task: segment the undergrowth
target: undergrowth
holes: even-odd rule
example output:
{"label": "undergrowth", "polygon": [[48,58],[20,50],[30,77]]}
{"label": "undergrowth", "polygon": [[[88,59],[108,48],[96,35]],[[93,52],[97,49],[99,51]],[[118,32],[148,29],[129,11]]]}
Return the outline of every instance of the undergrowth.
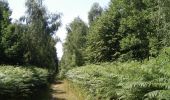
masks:
{"label": "undergrowth", "polygon": [[103,63],[99,65],[88,65],[83,67],[79,67],[68,71],[66,74],[67,79],[75,84],[81,88],[88,96],[85,98],[88,100],[170,100],[170,52],[170,48],[165,48],[167,49],[163,50],[159,57],[148,60],[150,61],[138,62],[134,61],[122,63],[120,62],[107,63]]}
{"label": "undergrowth", "polygon": [[47,87],[48,83],[48,75],[49,75],[47,70],[45,69],[38,68],[32,67],[26,67],[4,66],[0,66],[0,99],[5,100],[21,100],[18,98],[23,98],[23,100],[27,100],[27,98],[35,93],[38,89],[42,88]]}

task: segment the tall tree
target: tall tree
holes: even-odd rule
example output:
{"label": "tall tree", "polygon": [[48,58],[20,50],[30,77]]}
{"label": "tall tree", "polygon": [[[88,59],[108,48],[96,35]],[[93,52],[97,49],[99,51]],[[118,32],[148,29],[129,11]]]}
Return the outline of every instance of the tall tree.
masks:
{"label": "tall tree", "polygon": [[3,44],[4,53],[5,57],[2,59],[4,59],[4,63],[9,64],[23,64],[23,59],[24,45],[22,39],[23,33],[20,33],[23,31],[19,31],[22,29],[20,29],[22,26],[16,24],[12,24],[8,26],[5,32],[5,34],[3,34],[2,41],[1,43]]}
{"label": "tall tree", "polygon": [[[121,57],[120,55],[121,59],[123,59],[128,60],[129,58],[137,60],[142,60],[149,57],[149,46],[148,33],[150,33],[153,31],[148,28],[150,28],[150,24],[149,21],[150,21],[147,16],[148,16],[146,12],[147,12],[148,8],[146,8],[146,4],[141,0],[136,1],[132,0],[129,3],[127,0],[123,0],[123,2],[122,4],[124,5],[122,9],[120,9],[121,11],[121,19],[120,23],[119,32],[121,33],[122,37],[122,38],[120,42],[121,51],[120,49]],[[124,9],[126,10],[123,10]]]}
{"label": "tall tree", "polygon": [[[118,0],[117,3],[112,4],[108,11],[104,12],[98,19],[99,20],[95,20],[90,26],[89,32],[87,36],[87,43],[86,54],[88,61],[91,63],[99,62],[110,61],[116,58],[117,54],[116,52],[118,52],[120,47],[119,46],[119,40],[120,36],[116,33],[118,33],[118,29],[120,25],[119,26],[120,20],[120,14],[116,9],[118,5]],[[114,9],[112,8],[115,7]]]}
{"label": "tall tree", "polygon": [[158,16],[159,28],[160,26],[158,33],[163,34],[163,38],[164,38],[162,42],[163,42],[164,46],[170,46],[169,40],[170,38],[170,5],[169,7],[170,3],[170,0],[157,0],[158,4],[158,6],[157,6],[159,10],[158,9],[157,18]]}
{"label": "tall tree", "polygon": [[51,69],[55,69],[59,66],[57,66],[58,62],[55,45],[56,44],[56,40],[52,37],[57,30],[60,25],[60,14],[48,14],[45,8],[42,4],[42,0],[27,0],[26,2],[27,10],[27,14],[26,16],[21,18],[21,21],[24,21],[24,23],[21,22],[11,23],[10,14],[11,16],[11,11],[9,10],[8,3],[4,2],[5,1],[0,1],[0,63],[7,64],[27,64],[34,65],[39,67],[43,67]]}
{"label": "tall tree", "polygon": [[94,3],[91,8],[88,14],[89,25],[90,24],[94,21],[94,20],[100,16],[101,16],[101,15],[103,11],[102,7],[98,4],[100,3]]}
{"label": "tall tree", "polygon": [[5,56],[4,49],[3,45],[4,47],[4,44],[2,42],[3,35],[6,34],[7,27],[9,26],[11,22],[10,23],[11,19],[10,20],[11,11],[9,10],[8,3],[7,2],[0,0],[0,63],[4,62]]}
{"label": "tall tree", "polygon": [[66,42],[64,44],[64,55],[63,55],[61,63],[62,63],[62,67],[66,67],[64,68],[68,69],[72,67],[78,66],[82,66],[84,63],[84,50],[86,42],[86,36],[88,29],[87,25],[78,17],[77,18],[76,17],[72,23],[71,21],[71,23],[67,28],[67,35],[68,35],[66,39]]}
{"label": "tall tree", "polygon": [[58,29],[58,28],[60,25],[60,15],[58,14],[48,14],[45,8],[41,3],[39,0],[38,2],[35,0],[27,0],[26,5],[27,9],[27,13],[26,20],[28,27],[28,31],[26,35],[25,45],[26,47],[26,52],[24,55],[25,61],[26,63],[42,67],[55,68],[57,65],[57,56],[55,46],[56,42],[52,36]]}
{"label": "tall tree", "polygon": [[[89,33],[87,37],[87,45],[86,52],[89,62],[101,62],[117,60],[118,59],[123,61],[132,60],[143,60],[150,57],[154,57],[158,55],[159,51],[162,47],[162,43],[161,43],[164,38],[163,32],[161,27],[163,26],[163,21],[161,16],[159,16],[158,12],[160,12],[160,5],[159,0],[157,0],[153,2],[153,0],[120,0],[111,0],[109,7],[106,12],[95,21],[94,22],[90,27],[90,29]],[[169,0],[166,0],[163,2],[167,1]]]}

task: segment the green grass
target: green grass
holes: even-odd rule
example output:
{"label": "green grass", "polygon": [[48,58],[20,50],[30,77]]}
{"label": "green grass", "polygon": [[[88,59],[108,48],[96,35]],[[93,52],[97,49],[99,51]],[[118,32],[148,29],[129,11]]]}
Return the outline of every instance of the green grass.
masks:
{"label": "green grass", "polygon": [[48,83],[48,71],[44,69],[34,67],[28,66],[30,67],[25,67],[17,66],[19,67],[11,66],[0,66],[0,99],[5,100],[13,100],[19,98],[26,98],[23,100],[27,100],[25,99],[35,93],[39,88],[46,87]]}
{"label": "green grass", "polygon": [[150,61],[138,62],[133,61],[131,62],[122,63],[118,62],[108,63],[104,63],[97,65],[89,65],[82,67],[76,68],[69,71],[66,74],[67,79],[72,82],[82,90],[87,95],[86,99],[89,100],[170,100],[170,57],[168,51],[170,51],[170,49],[165,49],[158,58],[151,59]]}

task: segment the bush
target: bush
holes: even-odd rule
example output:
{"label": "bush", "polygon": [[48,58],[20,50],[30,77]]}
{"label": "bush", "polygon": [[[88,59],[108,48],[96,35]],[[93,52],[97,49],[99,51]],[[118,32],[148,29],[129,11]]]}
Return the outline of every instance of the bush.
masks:
{"label": "bush", "polygon": [[86,66],[73,69],[67,72],[66,76],[68,80],[72,82],[86,92],[88,100],[170,100],[170,95],[169,97],[170,91],[170,58],[169,54],[170,49],[166,48],[160,55],[158,58],[150,59],[150,61],[144,61],[143,63],[139,62],[130,62],[122,63],[118,62],[110,63],[103,63],[99,65],[88,65]]}
{"label": "bush", "polygon": [[12,100],[19,98],[25,98],[24,100],[38,90],[38,88],[44,87],[47,86],[48,82],[48,71],[44,69],[32,67],[23,67],[5,66],[0,66],[0,99],[4,99],[7,100],[7,99],[11,100],[11,98],[13,98]]}

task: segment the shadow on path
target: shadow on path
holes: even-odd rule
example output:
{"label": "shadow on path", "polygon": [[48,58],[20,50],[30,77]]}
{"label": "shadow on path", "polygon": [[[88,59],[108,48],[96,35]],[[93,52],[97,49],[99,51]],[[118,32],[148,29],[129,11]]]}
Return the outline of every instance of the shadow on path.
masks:
{"label": "shadow on path", "polygon": [[69,90],[66,85],[65,81],[56,81],[56,82],[52,84],[51,88],[52,100],[78,100],[76,96],[72,93],[73,92]]}
{"label": "shadow on path", "polygon": [[49,88],[45,90],[41,90],[35,94],[34,93],[34,97],[30,97],[33,98],[30,100],[79,100],[76,96],[70,88],[69,90],[67,83],[64,81],[57,81],[53,83]]}

